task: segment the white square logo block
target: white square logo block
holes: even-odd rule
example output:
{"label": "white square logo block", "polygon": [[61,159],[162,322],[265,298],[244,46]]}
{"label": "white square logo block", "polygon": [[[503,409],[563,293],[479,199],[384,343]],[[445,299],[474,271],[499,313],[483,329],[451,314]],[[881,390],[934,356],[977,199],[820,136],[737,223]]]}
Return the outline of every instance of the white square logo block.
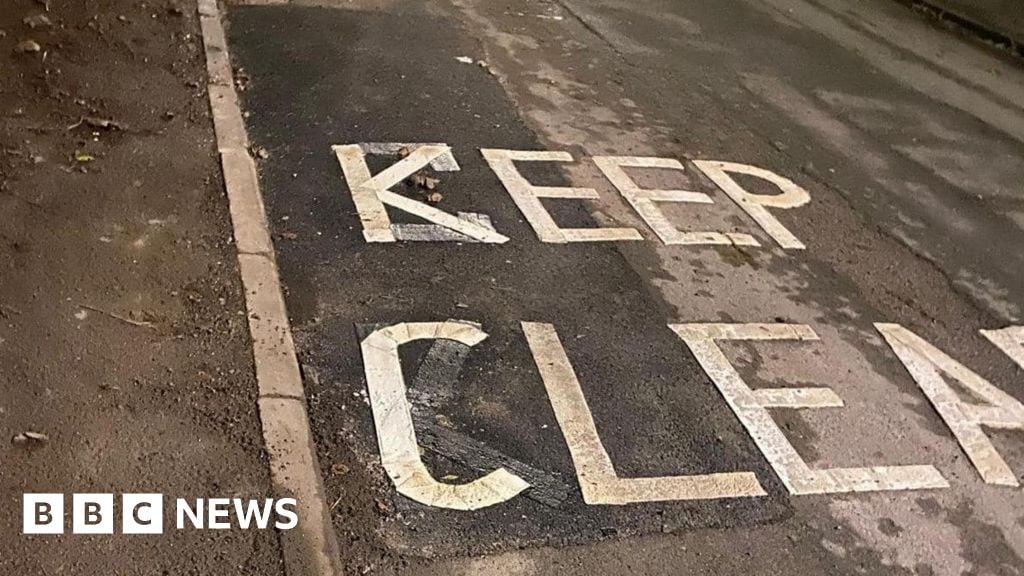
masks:
{"label": "white square logo block", "polygon": [[163,496],[159,494],[123,494],[121,507],[122,521],[122,534],[163,534]]}
{"label": "white square logo block", "polygon": [[25,493],[23,497],[23,534],[62,534],[64,529],[63,515],[64,501],[64,494],[54,493]]}
{"label": "white square logo block", "polygon": [[72,514],[72,532],[79,534],[114,534],[114,494],[79,494],[75,493],[73,497]]}

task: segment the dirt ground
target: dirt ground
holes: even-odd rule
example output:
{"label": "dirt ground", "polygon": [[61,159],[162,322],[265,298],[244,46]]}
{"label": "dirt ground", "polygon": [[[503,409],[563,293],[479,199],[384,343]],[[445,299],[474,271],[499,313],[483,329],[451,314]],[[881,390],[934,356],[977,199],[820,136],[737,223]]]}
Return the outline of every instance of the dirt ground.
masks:
{"label": "dirt ground", "polygon": [[[201,40],[191,2],[108,0],[94,2],[6,0],[0,13],[0,442],[0,574],[280,574],[279,542],[273,530],[169,531],[162,536],[21,536],[21,501],[23,492],[63,492],[69,510],[71,492],[160,492],[166,497],[269,496],[269,481],[259,428],[246,320],[206,97]],[[28,442],[15,438],[26,431],[44,435]]]}

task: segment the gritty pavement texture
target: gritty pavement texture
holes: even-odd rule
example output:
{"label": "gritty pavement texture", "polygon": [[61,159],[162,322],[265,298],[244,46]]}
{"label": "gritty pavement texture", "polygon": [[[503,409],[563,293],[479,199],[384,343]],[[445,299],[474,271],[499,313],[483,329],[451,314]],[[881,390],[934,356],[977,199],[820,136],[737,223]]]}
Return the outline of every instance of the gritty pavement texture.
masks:
{"label": "gritty pavement texture", "polygon": [[[0,12],[0,236],[0,511],[0,574],[281,574],[281,555],[274,530],[173,530],[173,498],[266,497],[271,495],[255,400],[256,390],[242,297],[205,92],[205,70],[194,5],[186,2],[83,2],[9,0]],[[22,493],[63,492],[69,515],[72,493],[155,493],[164,493],[168,531],[162,536],[95,535],[30,536],[21,534]],[[15,53],[16,45],[29,39],[41,46],[38,53]],[[25,431],[43,434],[46,441],[24,443],[14,439]]]}

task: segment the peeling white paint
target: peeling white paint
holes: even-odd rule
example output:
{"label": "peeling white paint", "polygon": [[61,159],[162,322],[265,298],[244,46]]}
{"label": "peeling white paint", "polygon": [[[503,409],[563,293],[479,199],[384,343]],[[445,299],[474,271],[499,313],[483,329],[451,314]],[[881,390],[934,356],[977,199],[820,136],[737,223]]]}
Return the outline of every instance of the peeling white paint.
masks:
{"label": "peeling white paint", "polygon": [[700,192],[677,190],[645,189],[638,186],[623,168],[652,168],[684,171],[684,167],[678,160],[667,158],[615,156],[596,156],[592,159],[598,167],[636,211],[666,245],[722,245],[761,246],[751,235],[706,231],[680,232],[657,206],[658,202],[713,204],[713,200],[706,194]]}
{"label": "peeling white paint", "polygon": [[719,390],[789,491],[794,494],[803,494],[944,488],[949,485],[932,465],[888,466],[812,470],[799,454],[768,412],[768,408],[833,408],[842,406],[842,400],[827,388],[787,388],[752,390],[743,380],[716,342],[720,340],[786,340],[813,341],[819,338],[809,326],[797,324],[669,324],[670,328],[680,336]]}
{"label": "peeling white paint", "polygon": [[400,345],[417,340],[448,339],[472,347],[484,340],[488,335],[474,324],[454,321],[440,322],[402,323],[377,330],[363,340],[361,346],[370,401],[374,419],[382,465],[399,493],[411,499],[429,506],[459,510],[475,510],[507,501],[530,486],[527,482],[502,467],[472,482],[457,485],[438,482],[428,471],[421,458],[414,428],[398,351]]}
{"label": "peeling white paint", "polygon": [[534,186],[521,175],[515,165],[515,161],[544,162],[573,162],[573,157],[568,152],[556,151],[519,151],[496,149],[481,149],[482,154],[493,171],[497,175],[517,206],[531,225],[542,242],[550,243],[643,240],[639,232],[631,228],[560,228],[539,199],[548,198],[588,200],[599,200],[598,191],[588,188]]}
{"label": "peeling white paint", "polygon": [[[479,242],[500,244],[508,241],[507,237],[472,220],[464,219],[415,200],[393,193],[389,189],[429,165],[439,171],[459,171],[449,146],[442,144],[369,143],[333,146],[332,148],[343,171],[363,226],[366,242],[396,242],[385,206],[394,207],[474,239]],[[396,154],[405,147],[410,153],[376,175],[371,175],[365,159],[365,153]]]}
{"label": "peeling white paint", "polygon": [[[898,324],[875,323],[876,327],[896,354],[950,429],[978,472],[986,483],[1016,487],[1021,484],[983,430],[983,426],[1001,429],[1024,430],[1024,405],[989,382],[912,332]],[[1024,327],[1011,327],[1001,330],[980,332],[1024,368]],[[965,402],[942,376],[948,376],[982,400],[984,404]]]}
{"label": "peeling white paint", "polygon": [[[697,160],[693,163],[754,220],[784,249],[806,249],[805,245],[786,228],[768,211],[767,207],[786,209],[794,208],[807,204],[810,200],[810,194],[790,180],[770,171],[749,165],[731,162]],[[747,191],[728,174],[730,173],[744,174],[766,180],[779,188],[782,194],[768,195],[753,194]]]}

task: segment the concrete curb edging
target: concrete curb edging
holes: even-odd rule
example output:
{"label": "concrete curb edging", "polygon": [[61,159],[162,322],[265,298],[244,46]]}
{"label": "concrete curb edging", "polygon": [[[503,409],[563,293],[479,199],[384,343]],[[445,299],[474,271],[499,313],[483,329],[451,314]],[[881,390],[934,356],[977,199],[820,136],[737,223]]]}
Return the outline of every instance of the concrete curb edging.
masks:
{"label": "concrete curb edging", "polygon": [[290,576],[334,576],[341,573],[338,547],[325,497],[307,414],[302,382],[256,171],[234,85],[228,49],[217,0],[197,0],[208,74],[208,92],[231,217],[245,299],[258,387],[258,408],[272,482],[277,493],[296,498],[299,521],[297,528],[279,532],[286,573]]}

